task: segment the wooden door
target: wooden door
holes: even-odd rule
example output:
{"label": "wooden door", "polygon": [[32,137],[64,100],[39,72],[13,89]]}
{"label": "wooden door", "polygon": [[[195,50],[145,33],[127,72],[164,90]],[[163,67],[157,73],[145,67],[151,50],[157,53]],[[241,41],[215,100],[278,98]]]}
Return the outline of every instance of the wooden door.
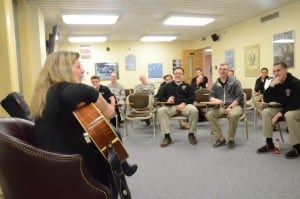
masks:
{"label": "wooden door", "polygon": [[185,71],[184,75],[186,83],[190,83],[192,79],[195,75],[195,70],[196,68],[200,68],[203,70],[204,70],[203,65],[203,54],[201,49],[197,49],[199,50],[183,50],[182,53],[182,67],[183,67]]}

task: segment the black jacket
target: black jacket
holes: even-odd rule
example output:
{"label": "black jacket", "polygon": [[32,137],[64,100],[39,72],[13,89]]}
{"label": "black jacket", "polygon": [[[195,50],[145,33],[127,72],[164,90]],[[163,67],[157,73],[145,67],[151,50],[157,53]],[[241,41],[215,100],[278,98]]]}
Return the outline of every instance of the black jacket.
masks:
{"label": "black jacket", "polygon": [[170,96],[174,96],[175,98],[175,105],[182,104],[180,103],[184,102],[187,104],[193,104],[193,103],[195,100],[195,95],[193,91],[193,88],[188,84],[184,82],[183,82],[179,85],[176,84],[175,81],[173,81],[171,82],[166,84],[161,88],[159,94],[158,92],[158,97],[159,101],[164,102],[166,102]]}
{"label": "black jacket", "polygon": [[287,76],[286,80],[281,84],[279,84],[274,87],[269,87],[265,90],[263,100],[264,98],[264,102],[277,102],[283,105],[283,110],[282,108],[281,112],[283,115],[287,112],[293,110],[299,109],[300,107],[300,80],[288,73]]}
{"label": "black jacket", "polygon": [[265,83],[266,81],[269,77],[267,76],[265,80],[263,82],[261,81],[261,77],[257,78],[255,84],[255,89],[254,87],[255,92],[259,93],[264,94],[265,89],[264,88]]}
{"label": "black jacket", "polygon": [[193,77],[191,81],[191,85],[194,89],[194,91],[200,88],[200,87],[205,88],[206,88],[206,84],[208,83],[208,78],[205,76],[203,76],[203,79],[202,84],[201,82],[198,86],[197,83],[197,77],[199,76],[194,76],[196,77]]}

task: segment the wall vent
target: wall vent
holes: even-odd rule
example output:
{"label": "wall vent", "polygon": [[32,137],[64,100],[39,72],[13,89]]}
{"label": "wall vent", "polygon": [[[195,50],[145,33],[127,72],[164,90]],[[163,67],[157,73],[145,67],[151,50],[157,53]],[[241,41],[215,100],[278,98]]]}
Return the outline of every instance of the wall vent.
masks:
{"label": "wall vent", "polygon": [[275,18],[279,17],[279,12],[275,12],[275,13],[270,14],[263,17],[261,17],[261,23],[271,20]]}

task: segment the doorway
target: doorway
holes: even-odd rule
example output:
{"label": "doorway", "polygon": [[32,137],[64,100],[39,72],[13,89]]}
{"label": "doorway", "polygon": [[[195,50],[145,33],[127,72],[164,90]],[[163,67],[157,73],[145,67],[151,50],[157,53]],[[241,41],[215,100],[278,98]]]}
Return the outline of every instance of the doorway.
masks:
{"label": "doorway", "polygon": [[185,80],[187,83],[191,83],[192,78],[195,76],[195,72],[197,68],[201,68],[203,72],[203,73],[208,79],[208,88],[210,89],[212,85],[212,57],[211,52],[212,51],[206,50],[211,48],[209,48],[203,48],[205,49],[189,50],[183,50],[182,53],[182,67],[183,67],[185,71],[184,76]]}
{"label": "doorway", "polygon": [[211,89],[213,83],[212,70],[212,61],[211,48],[207,48],[203,49],[203,73],[208,79],[208,89]]}

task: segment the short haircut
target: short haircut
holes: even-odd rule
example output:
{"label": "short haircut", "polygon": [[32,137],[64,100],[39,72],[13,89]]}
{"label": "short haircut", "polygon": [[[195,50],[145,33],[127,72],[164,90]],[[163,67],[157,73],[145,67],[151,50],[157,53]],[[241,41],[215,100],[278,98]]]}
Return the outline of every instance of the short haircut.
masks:
{"label": "short haircut", "polygon": [[282,61],[274,63],[274,65],[272,66],[280,65],[284,68],[288,68],[285,62]]}
{"label": "short haircut", "polygon": [[220,66],[224,66],[224,65],[228,66],[229,69],[229,65],[226,63],[221,63]]}
{"label": "short haircut", "polygon": [[100,77],[96,75],[93,75],[91,78],[91,80],[96,79],[100,81]]}
{"label": "short haircut", "polygon": [[164,81],[167,77],[171,77],[169,78],[173,79],[173,76],[171,74],[167,74],[163,76]]}
{"label": "short haircut", "polygon": [[200,68],[196,68],[195,71],[199,71],[197,70],[202,71],[202,69]]}
{"label": "short haircut", "polygon": [[268,69],[266,67],[262,67],[264,68],[261,68],[261,72],[264,70],[266,70],[268,73]]}
{"label": "short haircut", "polygon": [[177,67],[173,69],[173,73],[176,71],[174,70],[180,69],[183,73],[184,75],[184,69],[181,67]]}

